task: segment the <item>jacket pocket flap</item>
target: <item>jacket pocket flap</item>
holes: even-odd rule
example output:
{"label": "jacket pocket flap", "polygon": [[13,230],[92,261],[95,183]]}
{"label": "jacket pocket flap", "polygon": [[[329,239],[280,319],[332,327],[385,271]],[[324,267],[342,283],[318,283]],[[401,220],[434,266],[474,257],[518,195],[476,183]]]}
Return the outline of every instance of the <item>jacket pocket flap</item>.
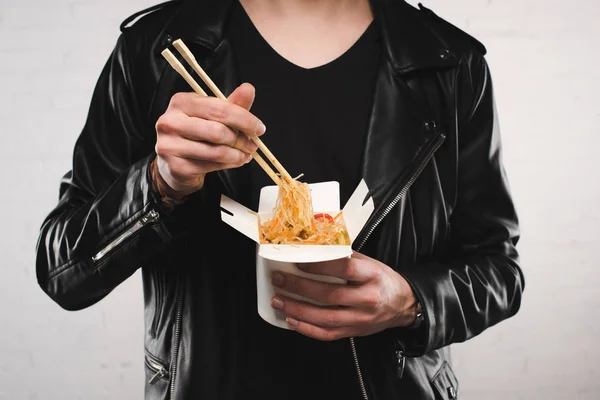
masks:
{"label": "jacket pocket flap", "polygon": [[431,383],[433,387],[437,393],[437,398],[445,400],[454,400],[458,399],[458,381],[456,377],[449,364],[445,360],[441,367],[432,379]]}

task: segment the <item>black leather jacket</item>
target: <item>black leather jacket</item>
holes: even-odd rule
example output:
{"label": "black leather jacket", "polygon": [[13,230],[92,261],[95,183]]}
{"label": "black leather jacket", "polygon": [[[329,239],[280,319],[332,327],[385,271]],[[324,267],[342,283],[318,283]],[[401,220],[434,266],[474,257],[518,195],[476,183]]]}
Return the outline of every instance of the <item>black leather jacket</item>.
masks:
{"label": "black leather jacket", "polygon": [[[374,199],[375,211],[353,247],[393,267],[408,280],[424,308],[424,323],[420,329],[389,329],[373,336],[357,338],[352,342],[358,375],[364,399],[455,399],[459,387],[450,365],[448,345],[468,339],[518,312],[524,283],[515,248],[519,235],[517,218],[502,163],[500,142],[490,74],[484,58],[485,49],[479,42],[424,8],[416,9],[400,0],[372,0],[372,6],[381,31],[384,58],[380,64],[362,171]],[[227,281],[228,270],[218,266],[236,261],[236,255],[217,250],[224,242],[241,248],[252,243],[221,222],[218,203],[222,192],[235,199],[239,196],[235,170],[209,174],[203,189],[174,211],[169,213],[152,190],[149,165],[154,156],[155,124],[174,92],[190,90],[159,54],[173,40],[182,37],[219,87],[228,95],[238,84],[231,49],[223,34],[232,0],[168,2],[142,16],[137,22],[124,24],[117,45],[98,81],[85,127],[75,146],[72,169],[61,181],[59,203],[42,225],[37,248],[37,280],[44,291],[65,310],[78,310],[96,303],[141,267],[145,298],[147,399],[191,399],[192,381],[203,388],[204,399],[225,398],[213,371],[223,353],[216,341],[225,337],[235,349],[232,320],[245,318],[231,310],[228,319],[215,312],[221,294],[249,293],[242,280]],[[402,379],[398,379],[398,365],[406,361]]]}

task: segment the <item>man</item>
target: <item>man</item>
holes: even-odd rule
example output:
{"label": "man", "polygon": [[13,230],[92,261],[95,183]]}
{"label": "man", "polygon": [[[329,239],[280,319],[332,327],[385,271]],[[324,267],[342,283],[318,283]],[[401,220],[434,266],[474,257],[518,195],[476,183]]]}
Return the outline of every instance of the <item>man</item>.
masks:
{"label": "man", "polygon": [[[37,277],[42,289],[65,310],[77,310],[93,305],[141,267],[144,282],[147,399],[457,399],[459,385],[451,369],[448,345],[468,339],[518,312],[524,283],[517,256],[518,224],[501,161],[500,142],[492,84],[482,44],[423,8],[418,10],[400,0],[240,1],[207,0],[168,2],[125,22],[115,49],[99,79],[85,127],[75,147],[72,171],[62,180],[59,203],[42,225],[38,246]],[[255,210],[260,188],[273,183],[249,156],[257,147],[248,137],[258,135],[293,175],[303,174],[307,182],[338,180],[343,204],[361,179],[367,181],[376,209],[353,245],[355,253],[348,259],[299,266],[306,272],[336,276],[350,282],[343,287],[281,274],[272,276],[273,283],[288,291],[324,303],[318,306],[277,295],[271,305],[286,315],[290,331],[265,323],[256,312],[255,244],[221,221],[219,203],[222,193]],[[228,100],[196,96],[161,56],[161,51],[181,37]]]}

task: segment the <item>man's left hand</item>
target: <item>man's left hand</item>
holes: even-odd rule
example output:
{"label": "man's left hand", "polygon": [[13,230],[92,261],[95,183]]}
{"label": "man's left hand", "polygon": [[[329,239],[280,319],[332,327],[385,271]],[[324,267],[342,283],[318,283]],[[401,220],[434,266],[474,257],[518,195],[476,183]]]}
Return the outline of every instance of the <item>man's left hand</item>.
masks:
{"label": "man's left hand", "polygon": [[277,272],[272,277],[273,284],[286,291],[325,304],[320,306],[296,300],[281,294],[275,295],[271,302],[272,307],[284,313],[287,317],[287,323],[291,328],[304,335],[321,340],[328,341],[349,337],[364,336],[376,333],[391,327],[403,327],[411,325],[416,317],[416,301],[415,296],[408,282],[398,273],[383,263],[354,251],[352,257],[325,262],[297,264],[298,268],[307,273],[337,277],[348,281],[347,285],[322,282],[294,275]]}

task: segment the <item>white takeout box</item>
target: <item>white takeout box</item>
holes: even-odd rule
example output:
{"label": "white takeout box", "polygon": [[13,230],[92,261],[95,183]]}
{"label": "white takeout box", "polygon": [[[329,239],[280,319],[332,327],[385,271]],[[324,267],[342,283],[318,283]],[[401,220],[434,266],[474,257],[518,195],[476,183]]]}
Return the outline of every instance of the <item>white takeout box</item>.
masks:
{"label": "white takeout box", "polygon": [[[278,187],[274,185],[261,188],[258,212],[252,211],[224,195],[221,198],[221,217],[223,221],[257,243],[257,297],[258,313],[265,321],[282,328],[289,329],[285,321],[285,316],[271,307],[270,302],[275,293],[281,293],[287,296],[317,304],[313,301],[287,292],[275,287],[271,283],[272,272],[279,271],[297,275],[320,281],[343,284],[348,283],[340,278],[305,273],[296,267],[295,263],[318,262],[327,261],[352,256],[352,245],[300,245],[261,244],[259,240],[259,223],[269,220],[275,207],[278,195]],[[367,200],[368,190],[366,183],[362,180],[342,210],[342,215],[352,244],[375,209],[371,196]],[[314,213],[327,213],[334,217],[340,210],[339,183],[334,181],[309,184]]]}

